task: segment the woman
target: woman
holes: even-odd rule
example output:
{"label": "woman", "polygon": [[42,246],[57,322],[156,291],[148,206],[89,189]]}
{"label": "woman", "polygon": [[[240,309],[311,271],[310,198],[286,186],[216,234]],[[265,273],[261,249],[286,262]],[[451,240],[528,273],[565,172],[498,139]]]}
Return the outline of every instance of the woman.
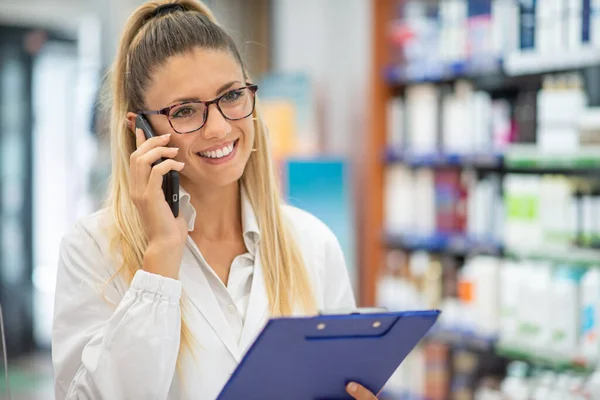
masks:
{"label": "woman", "polygon": [[[316,313],[318,309],[349,308],[355,304],[341,250],[332,232],[313,216],[289,206],[281,206],[269,152],[268,139],[255,99],[257,87],[251,83],[235,44],[203,4],[192,0],[182,0],[172,3],[147,3],[135,11],[127,23],[112,72],[111,137],[113,150],[112,177],[108,207],[80,221],[63,240],[60,253],[52,344],[56,399],[146,399],[215,398],[246,351],[270,316]],[[163,175],[173,170],[180,172],[180,214],[174,218],[161,189]],[[145,114],[157,135],[147,141],[134,124],[138,114]],[[376,397],[358,384],[351,383],[346,390],[356,399],[372,399]],[[153,166],[161,157],[167,160]]]}

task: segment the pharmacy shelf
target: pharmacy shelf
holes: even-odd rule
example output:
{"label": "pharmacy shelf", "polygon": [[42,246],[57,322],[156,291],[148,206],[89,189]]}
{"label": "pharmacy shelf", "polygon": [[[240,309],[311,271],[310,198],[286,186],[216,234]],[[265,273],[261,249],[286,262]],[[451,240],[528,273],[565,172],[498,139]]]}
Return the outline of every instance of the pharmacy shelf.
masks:
{"label": "pharmacy shelf", "polygon": [[431,340],[437,342],[446,344],[454,348],[465,348],[482,352],[489,352],[493,350],[497,341],[497,337],[489,337],[478,335],[472,332],[463,330],[451,330],[443,328],[432,330],[426,337],[427,340]]}
{"label": "pharmacy shelf", "polygon": [[511,76],[532,75],[555,72],[577,69],[598,65],[600,65],[600,52],[598,48],[587,47],[578,51],[568,52],[541,54],[534,52],[519,52],[511,54],[505,57],[503,68],[506,75]]}
{"label": "pharmacy shelf", "polygon": [[449,330],[441,328],[433,331],[427,335],[426,340],[431,340],[449,345],[453,348],[462,348],[482,352],[492,352],[501,357],[512,360],[521,360],[536,365],[542,366],[556,370],[565,370],[590,371],[595,366],[576,355],[561,353],[547,349],[535,349],[530,346],[526,347],[512,343],[504,342],[495,337],[487,337],[475,334],[471,332],[459,330]]}
{"label": "pharmacy shelf", "polygon": [[496,347],[496,354],[509,359],[525,361],[532,364],[549,368],[556,370],[571,370],[581,372],[591,372],[594,368],[594,366],[577,355],[562,354],[548,349],[535,349],[530,346],[522,346],[510,343],[499,342]]}
{"label": "pharmacy shelf", "polygon": [[543,152],[534,146],[530,145],[515,145],[510,148],[510,150],[505,153],[504,158],[505,169],[509,172],[525,172],[538,173],[542,172],[563,173],[567,174],[572,173],[585,173],[587,172],[600,175],[600,147],[596,146],[589,146],[584,149],[572,152]]}
{"label": "pharmacy shelf", "polygon": [[563,174],[596,174],[600,177],[600,146],[590,146],[579,151],[561,153],[541,152],[537,147],[528,145],[514,145],[504,154],[476,153],[470,154],[448,153],[437,152],[421,153],[409,152],[392,148],[386,148],[384,156],[387,164],[401,163],[413,168],[426,167],[434,168],[447,167],[460,167],[487,170],[495,170],[513,173],[525,173],[538,174],[542,173]]}
{"label": "pharmacy shelf", "polygon": [[559,248],[554,246],[552,247],[546,247],[535,249],[525,249],[507,248],[505,254],[509,257],[520,259],[525,259],[543,261],[548,261],[557,264],[565,264],[576,265],[584,267],[591,267],[600,266],[600,250],[571,247],[569,248]]}
{"label": "pharmacy shelf", "polygon": [[384,236],[388,247],[393,248],[400,248],[410,250],[421,250],[436,253],[449,253],[459,255],[479,254],[496,255],[501,255],[503,250],[502,244],[496,241],[472,238],[459,234],[448,234],[438,233],[430,235],[424,235],[405,233],[389,233]]}
{"label": "pharmacy shelf", "polygon": [[385,155],[386,162],[390,164],[398,163],[402,163],[414,168],[421,167],[468,167],[476,169],[499,169],[503,164],[503,156],[500,154],[478,153],[470,154],[448,153],[440,153],[436,152],[426,153],[416,153],[408,152],[391,148],[387,148]]}
{"label": "pharmacy shelf", "polygon": [[404,86],[422,83],[450,83],[456,80],[463,79],[476,79],[481,77],[498,76],[503,75],[503,61],[496,59],[483,59],[458,62],[446,64],[434,63],[426,63],[403,66],[404,65],[393,65],[385,68],[384,73],[387,83],[398,86]]}

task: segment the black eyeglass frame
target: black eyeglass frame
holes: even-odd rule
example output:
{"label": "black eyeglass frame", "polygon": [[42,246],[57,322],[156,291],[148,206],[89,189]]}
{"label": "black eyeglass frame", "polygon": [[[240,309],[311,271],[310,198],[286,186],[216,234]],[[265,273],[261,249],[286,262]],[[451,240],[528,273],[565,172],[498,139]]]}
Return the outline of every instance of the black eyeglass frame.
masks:
{"label": "black eyeglass frame", "polygon": [[[181,102],[158,110],[143,110],[137,111],[137,114],[148,115],[162,115],[166,116],[172,129],[179,134],[187,134],[195,132],[201,129],[205,125],[208,118],[208,112],[210,104],[215,104],[221,115],[226,119],[232,121],[236,121],[244,119],[250,116],[254,111],[256,103],[256,93],[258,89],[258,86],[254,84],[248,84],[245,86],[230,90],[215,99],[208,101],[202,101],[198,100]],[[185,132],[181,132],[174,128],[173,124],[169,115],[170,112],[173,108],[188,104],[197,104],[199,103],[205,105],[204,117],[203,122],[199,127],[193,130]],[[221,109],[218,102],[224,97],[232,92],[238,91],[244,89],[249,89],[252,93],[252,107],[250,112],[243,117],[233,119],[226,116]]]}

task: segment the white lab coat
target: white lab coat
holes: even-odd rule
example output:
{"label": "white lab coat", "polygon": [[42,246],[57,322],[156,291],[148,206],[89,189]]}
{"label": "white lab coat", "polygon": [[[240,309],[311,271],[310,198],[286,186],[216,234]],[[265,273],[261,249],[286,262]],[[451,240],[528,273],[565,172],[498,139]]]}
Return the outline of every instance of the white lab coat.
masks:
{"label": "white lab coat", "polygon": [[[250,295],[240,340],[236,341],[203,271],[190,249],[192,242],[189,236],[182,262],[179,281],[141,271],[137,271],[130,288],[120,278],[106,284],[115,272],[115,265],[110,261],[108,237],[105,230],[110,217],[109,210],[102,210],[82,220],[64,238],[61,247],[57,283],[52,348],[55,377],[55,394],[57,399],[151,400],[156,399],[215,399],[242,357],[269,318],[268,306],[259,251],[256,256]],[[304,257],[320,309],[353,308],[355,302],[341,249],[333,233],[321,222],[309,213],[284,205],[284,215],[294,232]],[[186,353],[181,357],[180,368],[176,368],[180,338],[180,297],[183,289],[190,301],[183,306],[188,326],[195,340],[193,357]]]}

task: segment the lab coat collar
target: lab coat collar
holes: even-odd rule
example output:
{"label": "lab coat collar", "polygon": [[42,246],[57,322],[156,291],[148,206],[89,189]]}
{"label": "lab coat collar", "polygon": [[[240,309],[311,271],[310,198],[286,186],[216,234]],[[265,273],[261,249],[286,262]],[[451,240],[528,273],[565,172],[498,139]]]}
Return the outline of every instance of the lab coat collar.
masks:
{"label": "lab coat collar", "polygon": [[[260,239],[260,232],[258,222],[253,208],[243,185],[240,184],[241,212],[243,235],[244,242],[247,249],[253,257],[255,257]],[[180,210],[187,223],[188,231],[193,231],[197,214],[195,209],[191,202],[191,195],[181,185],[180,187],[179,204]]]}

